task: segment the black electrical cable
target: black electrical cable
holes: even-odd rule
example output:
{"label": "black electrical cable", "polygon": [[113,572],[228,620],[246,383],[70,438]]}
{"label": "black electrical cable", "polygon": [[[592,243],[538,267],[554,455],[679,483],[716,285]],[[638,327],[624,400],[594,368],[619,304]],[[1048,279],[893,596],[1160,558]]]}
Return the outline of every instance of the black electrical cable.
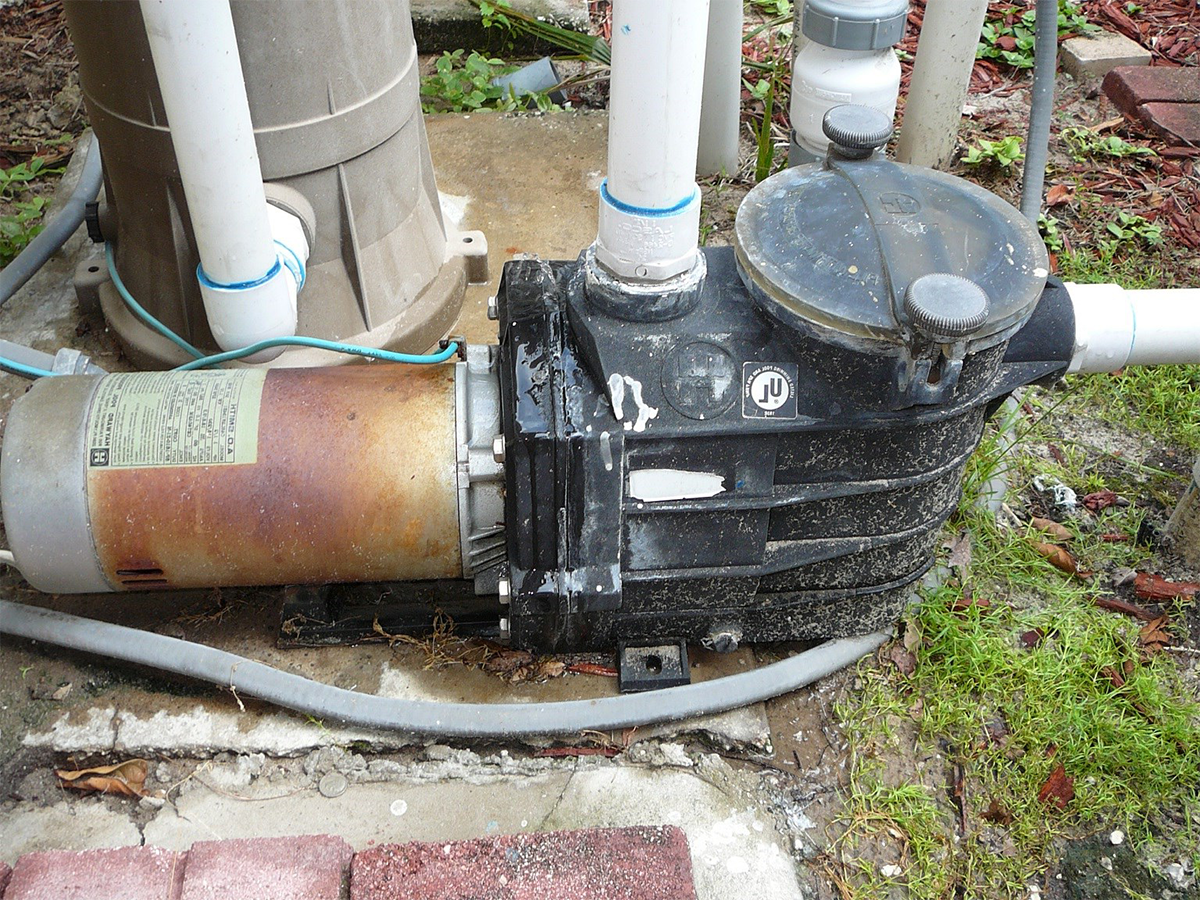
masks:
{"label": "black electrical cable", "polygon": [[751,671],[694,684],[637,694],[565,702],[484,704],[423,701],[382,697],[334,687],[220,650],[184,640],[17,603],[0,600],[0,633],[130,662],[197,679],[321,719],[359,727],[447,737],[488,738],[567,734],[585,730],[615,730],[711,714],[751,704],[801,688],[850,664],[879,647],[889,636],[882,632],[831,641],[787,659]]}

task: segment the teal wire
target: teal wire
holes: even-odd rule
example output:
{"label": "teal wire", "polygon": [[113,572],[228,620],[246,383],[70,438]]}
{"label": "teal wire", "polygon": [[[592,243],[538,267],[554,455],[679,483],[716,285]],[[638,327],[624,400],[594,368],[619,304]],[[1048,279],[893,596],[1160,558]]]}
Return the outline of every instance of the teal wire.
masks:
{"label": "teal wire", "polygon": [[0,367],[14,373],[30,378],[35,379],[43,377],[54,377],[58,373],[26,365],[15,361],[0,357]]}
{"label": "teal wire", "polygon": [[446,348],[434,354],[423,355],[409,354],[335,342],[312,337],[296,336],[278,338],[262,341],[246,347],[217,354],[192,361],[176,367],[174,371],[189,371],[240,359],[270,349],[282,346],[301,346],[366,357],[388,362],[411,364],[433,364],[445,362],[458,354],[458,343],[450,342]]}
{"label": "teal wire", "polygon": [[207,356],[175,333],[144,309],[132,296],[122,281],[117,271],[111,243],[105,243],[105,254],[111,278],[119,294],[132,312],[150,327],[197,359],[176,367],[175,371],[190,371],[244,358],[268,349],[284,346],[307,347],[372,358],[383,361],[410,364],[433,364],[445,362],[457,354],[458,344],[452,342],[443,350],[435,354],[424,355],[408,354],[330,341],[306,336],[282,337],[259,342],[247,347]]}
{"label": "teal wire", "polygon": [[141,306],[134,298],[128,290],[117,272],[112,245],[110,242],[105,242],[105,256],[111,280],[119,294],[130,310],[148,326],[178,346],[190,355],[199,359],[203,358],[205,354],[171,330]]}

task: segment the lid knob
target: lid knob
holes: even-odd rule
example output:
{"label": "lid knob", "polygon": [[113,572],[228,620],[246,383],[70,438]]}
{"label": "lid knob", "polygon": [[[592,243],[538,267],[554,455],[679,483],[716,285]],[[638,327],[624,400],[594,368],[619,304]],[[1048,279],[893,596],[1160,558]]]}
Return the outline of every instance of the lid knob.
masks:
{"label": "lid knob", "polygon": [[827,111],[823,119],[823,131],[835,147],[839,155],[851,159],[866,159],[876,150],[886,145],[893,132],[892,120],[885,113],[873,107],[854,104],[847,104],[834,107]]}
{"label": "lid knob", "polygon": [[919,277],[909,284],[904,297],[904,309],[916,330],[931,340],[941,343],[950,343],[968,336],[982,326],[987,319],[989,308],[989,296],[978,284],[961,276],[945,273],[934,273]]}

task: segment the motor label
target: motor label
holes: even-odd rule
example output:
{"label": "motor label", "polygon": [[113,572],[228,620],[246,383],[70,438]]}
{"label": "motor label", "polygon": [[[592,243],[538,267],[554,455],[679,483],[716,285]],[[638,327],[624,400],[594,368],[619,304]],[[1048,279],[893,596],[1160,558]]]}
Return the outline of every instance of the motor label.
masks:
{"label": "motor label", "polygon": [[795,364],[784,364],[745,362],[743,366],[743,381],[742,388],[743,408],[742,413],[744,418],[768,418],[797,419],[797,398],[796,387],[798,368]]}
{"label": "motor label", "polygon": [[88,468],[125,468],[251,464],[257,461],[259,417],[266,370],[163,373],[125,373],[105,376],[98,389],[91,410],[87,430]]}

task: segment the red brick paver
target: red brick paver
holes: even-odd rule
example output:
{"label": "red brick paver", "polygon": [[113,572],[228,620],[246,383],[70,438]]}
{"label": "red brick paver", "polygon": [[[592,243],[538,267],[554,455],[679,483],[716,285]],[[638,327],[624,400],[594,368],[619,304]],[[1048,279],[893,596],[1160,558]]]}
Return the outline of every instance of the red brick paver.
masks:
{"label": "red brick paver", "polygon": [[1104,79],[1103,90],[1122,113],[1146,125],[1174,144],[1195,144],[1200,142],[1200,68],[1143,67],[1132,66],[1113,69]]}
{"label": "red brick paver", "polygon": [[351,848],[342,838],[324,835],[200,842],[192,846],[185,871],[181,900],[339,900],[353,853]]}
{"label": "red brick paver", "polygon": [[0,898],[2,898],[10,878],[12,868],[0,860]]}
{"label": "red brick paver", "polygon": [[612,900],[696,900],[686,835],[678,828],[668,826],[586,830],[502,836],[461,842],[384,845],[355,855],[352,869],[351,900]]}
{"label": "red brick paver", "polygon": [[65,851],[47,851],[24,854],[16,863],[4,895],[5,900],[133,900],[179,900],[183,874],[184,854],[151,847],[128,847],[77,852]]}

